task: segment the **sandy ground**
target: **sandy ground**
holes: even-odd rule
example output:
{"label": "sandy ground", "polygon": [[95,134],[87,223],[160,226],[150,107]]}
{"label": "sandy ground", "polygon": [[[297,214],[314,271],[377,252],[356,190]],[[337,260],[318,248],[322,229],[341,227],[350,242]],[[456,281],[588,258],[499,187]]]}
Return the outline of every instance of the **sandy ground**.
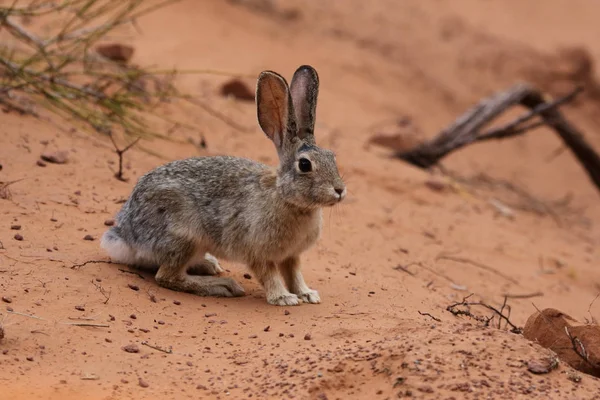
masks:
{"label": "sandy ground", "polygon": [[[0,309],[5,338],[0,341],[0,399],[65,399],[304,398],[327,399],[415,397],[429,399],[600,399],[600,380],[586,375],[576,384],[573,370],[563,364],[547,375],[532,375],[526,362],[549,356],[547,351],[517,335],[453,316],[445,308],[468,294],[499,307],[505,295],[542,294],[529,299],[510,298],[511,320],[520,327],[537,308],[556,307],[582,321],[600,317],[600,304],[588,307],[600,289],[598,194],[567,150],[555,156],[562,143],[546,128],[508,142],[481,144],[450,156],[443,165],[466,182],[455,181],[439,192],[427,183],[439,178],[390,158],[388,149],[369,144],[370,137],[381,132],[415,139],[432,136],[482,96],[527,78],[556,96],[579,82],[595,88],[593,60],[600,58],[598,4],[585,0],[480,1],[283,1],[279,2],[188,0],[139,20],[141,34],[126,31],[113,39],[136,46],[134,63],[188,69],[209,68],[255,76],[265,68],[290,76],[299,64],[312,64],[320,72],[321,84],[316,134],[319,145],[335,150],[350,192],[346,202],[326,212],[322,241],[303,256],[305,279],[321,293],[322,304],[283,308],[268,305],[255,278],[245,279],[243,266],[224,263],[228,274],[243,284],[248,296],[234,299],[201,298],[160,288],[149,274],[136,274],[126,267],[98,262],[72,268],[86,261],[108,259],[98,246],[105,220],[113,217],[141,174],[169,160],[196,155],[219,154],[242,155],[276,165],[276,152],[257,127],[254,104],[222,98],[217,90],[228,78],[206,74],[181,77],[181,87],[243,126],[238,130],[196,108],[173,114],[199,126],[199,130],[181,129],[172,135],[182,143],[146,142],[142,147],[160,151],[162,159],[137,148],[126,154],[126,183],[113,178],[116,158],[108,141],[8,112],[0,115],[0,181],[21,180],[10,186],[11,199],[0,200],[0,295],[10,298]],[[564,110],[598,149],[600,145],[597,93],[592,90]],[[68,150],[69,163],[39,167],[35,163],[43,151]],[[489,199],[499,200],[514,210],[514,219],[500,215]],[[501,182],[510,182],[528,194],[517,195]],[[72,326],[78,319],[107,327]],[[203,136],[208,144],[206,151],[186,142],[199,142]],[[132,354],[121,348],[134,343],[140,351]],[[6,313],[7,308],[36,318]],[[167,354],[142,343],[173,351]],[[473,179],[482,173],[490,179]]]}

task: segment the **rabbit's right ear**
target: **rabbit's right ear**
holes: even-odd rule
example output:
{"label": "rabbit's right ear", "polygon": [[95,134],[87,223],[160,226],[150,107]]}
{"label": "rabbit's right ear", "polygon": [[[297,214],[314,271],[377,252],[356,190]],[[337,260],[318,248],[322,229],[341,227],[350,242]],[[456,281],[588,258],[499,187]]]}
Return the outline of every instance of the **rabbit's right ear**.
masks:
{"label": "rabbit's right ear", "polygon": [[285,146],[295,134],[296,130],[296,124],[292,101],[287,83],[283,77],[276,73],[271,71],[263,71],[258,78],[256,93],[257,111],[259,124],[264,132],[274,143],[279,153],[283,150]]}

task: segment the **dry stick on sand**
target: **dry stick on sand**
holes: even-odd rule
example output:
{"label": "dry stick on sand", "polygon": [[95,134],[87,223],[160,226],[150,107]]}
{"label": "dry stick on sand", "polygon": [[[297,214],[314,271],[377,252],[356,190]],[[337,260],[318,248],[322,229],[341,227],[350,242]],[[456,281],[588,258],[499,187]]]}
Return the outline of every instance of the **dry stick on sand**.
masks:
{"label": "dry stick on sand", "polygon": [[[510,320],[510,309],[506,304],[507,300],[505,296],[501,310],[482,302],[466,302],[473,294],[465,297],[459,302],[447,306],[446,310],[456,316],[463,315],[471,318],[488,326],[495,316],[498,316],[499,320],[498,328],[500,329],[502,319],[506,322],[507,326],[510,326],[511,333],[522,334],[522,329],[513,324]],[[471,306],[481,306],[494,312],[490,317],[477,316],[471,312]],[[505,307],[509,309],[508,315],[503,314]]]}
{"label": "dry stick on sand", "polygon": [[434,316],[427,312],[424,312],[418,311],[419,314],[423,316],[427,316],[434,320],[434,321],[441,322],[441,319],[438,318]]}
{"label": "dry stick on sand", "polygon": [[[600,157],[585,140],[581,132],[567,121],[559,110],[559,106],[571,101],[583,90],[580,86],[565,96],[553,101],[547,101],[543,93],[530,85],[521,83],[514,86],[505,91],[497,93],[483,100],[460,117],[451,125],[440,133],[433,139],[410,150],[396,154],[397,157],[422,168],[428,168],[436,164],[443,158],[452,152],[473,143],[494,139],[503,139],[521,135],[532,129],[545,125],[552,127],[578,159],[595,185],[600,191]],[[509,123],[482,133],[482,129],[508,109],[518,104],[526,107],[531,110]],[[535,116],[540,116],[542,121],[530,122]]]}
{"label": "dry stick on sand", "polygon": [[158,351],[160,351],[168,354],[172,354],[172,346],[169,346],[168,350],[161,347],[149,344],[147,341],[144,341],[140,343],[143,345],[149,347]]}
{"label": "dry stick on sand", "polygon": [[505,298],[520,299],[526,299],[536,297],[540,297],[544,296],[543,292],[537,292],[526,294],[511,294],[507,293],[503,295]]}
{"label": "dry stick on sand", "polygon": [[518,285],[520,283],[516,279],[504,274],[493,268],[484,264],[469,259],[464,257],[459,257],[441,253],[436,257],[435,261],[442,260],[447,260],[462,263],[466,263],[495,274],[513,283]]}
{"label": "dry stick on sand", "polygon": [[109,136],[119,159],[119,165],[118,170],[115,174],[115,177],[119,180],[123,182],[128,181],[123,176],[123,156],[125,152],[126,152],[138,143],[141,137],[136,138],[136,139],[124,148],[122,149],[119,148],[114,138],[112,132]]}
{"label": "dry stick on sand", "polygon": [[64,323],[64,325],[76,326],[81,327],[102,327],[106,328],[111,326],[107,324],[88,323],[83,322],[81,323]]}

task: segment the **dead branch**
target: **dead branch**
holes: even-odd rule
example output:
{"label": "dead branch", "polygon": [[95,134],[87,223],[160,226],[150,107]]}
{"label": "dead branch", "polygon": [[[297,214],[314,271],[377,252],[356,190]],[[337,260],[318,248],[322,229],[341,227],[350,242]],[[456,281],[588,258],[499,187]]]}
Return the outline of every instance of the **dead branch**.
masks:
{"label": "dead branch", "polygon": [[426,312],[424,313],[420,311],[418,311],[419,314],[423,316],[427,316],[434,320],[434,321],[441,322],[442,322],[441,319],[438,318],[434,316],[429,313]]}
{"label": "dead branch", "polygon": [[105,299],[104,303],[102,304],[107,304],[110,299],[111,295],[111,291],[107,292],[102,285],[101,285],[93,280],[92,279],[92,283],[98,291],[102,294]]}
{"label": "dead branch", "polygon": [[76,326],[81,327],[102,327],[106,328],[111,326],[107,324],[86,323],[64,323],[64,325]]}
{"label": "dead branch", "polygon": [[[451,125],[440,133],[433,139],[410,150],[396,154],[397,157],[422,168],[428,168],[436,164],[443,158],[452,152],[473,143],[494,139],[504,139],[524,134],[528,131],[543,125],[547,125],[555,130],[565,144],[572,152],[585,169],[589,177],[600,190],[600,157],[585,140],[582,133],[570,123],[566,119],[559,110],[559,106],[571,101],[583,90],[580,86],[564,96],[553,101],[547,101],[545,95],[536,88],[526,84],[518,84],[505,91],[497,93],[483,100],[460,117]],[[510,108],[517,105],[522,105],[530,110],[509,123],[482,133],[482,129]],[[540,122],[529,122],[536,116],[542,117]]]}
{"label": "dead branch", "polygon": [[405,272],[410,275],[412,276],[416,276],[417,275],[409,270],[408,271],[408,267],[412,265],[418,264],[420,263],[412,262],[405,265],[399,264],[395,267],[392,269],[396,270],[399,270]]}
{"label": "dead branch", "polygon": [[23,313],[15,311],[7,311],[8,313],[17,315],[29,318],[35,319],[44,320],[44,318],[33,315]]}
{"label": "dead branch", "polygon": [[141,137],[136,138],[135,140],[122,149],[120,149],[115,140],[112,133],[110,132],[109,137],[114,147],[114,149],[118,156],[119,161],[118,166],[119,164],[118,170],[115,174],[115,177],[119,180],[123,182],[127,182],[127,179],[123,177],[123,156],[125,152],[126,152],[134,146],[140,141]]}
{"label": "dead branch", "polygon": [[142,341],[141,344],[151,348],[168,354],[172,354],[172,346],[169,346],[168,350],[161,347],[149,344],[147,341]]}
{"label": "dead branch", "polygon": [[525,299],[544,296],[543,292],[537,292],[526,294],[509,294],[507,293],[503,295],[505,298],[520,299]]}
{"label": "dead branch", "polygon": [[[510,308],[508,316],[503,313],[505,308],[507,308],[506,303],[507,301],[506,296],[501,310],[482,302],[466,302],[473,295],[471,294],[464,298],[459,302],[447,306],[446,310],[456,316],[464,315],[477,321],[484,324],[486,327],[489,326],[493,318],[497,316],[499,320],[498,329],[501,329],[501,322],[504,321],[508,327],[509,325],[511,333],[522,334],[522,329],[513,324],[510,320]],[[491,316],[487,317],[476,315],[471,312],[471,306],[481,306],[493,312]]]}
{"label": "dead branch", "polygon": [[465,263],[469,264],[497,275],[513,283],[519,285],[518,281],[514,278],[500,272],[492,267],[486,265],[464,257],[458,257],[445,254],[442,253],[437,256],[435,260],[447,260],[461,263]]}

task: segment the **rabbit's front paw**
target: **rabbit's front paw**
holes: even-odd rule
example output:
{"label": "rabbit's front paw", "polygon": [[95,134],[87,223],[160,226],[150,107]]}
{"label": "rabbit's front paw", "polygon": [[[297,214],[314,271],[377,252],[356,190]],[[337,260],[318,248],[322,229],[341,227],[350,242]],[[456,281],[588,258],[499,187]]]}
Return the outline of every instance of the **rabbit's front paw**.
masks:
{"label": "rabbit's front paw", "polygon": [[303,302],[308,303],[317,304],[321,302],[320,296],[316,290],[309,290],[309,291],[302,293],[301,292],[298,296]]}
{"label": "rabbit's front paw", "polygon": [[292,306],[297,305],[301,302],[297,295],[290,293],[283,293],[285,294],[280,294],[273,296],[267,296],[267,302],[270,304],[280,306]]}

